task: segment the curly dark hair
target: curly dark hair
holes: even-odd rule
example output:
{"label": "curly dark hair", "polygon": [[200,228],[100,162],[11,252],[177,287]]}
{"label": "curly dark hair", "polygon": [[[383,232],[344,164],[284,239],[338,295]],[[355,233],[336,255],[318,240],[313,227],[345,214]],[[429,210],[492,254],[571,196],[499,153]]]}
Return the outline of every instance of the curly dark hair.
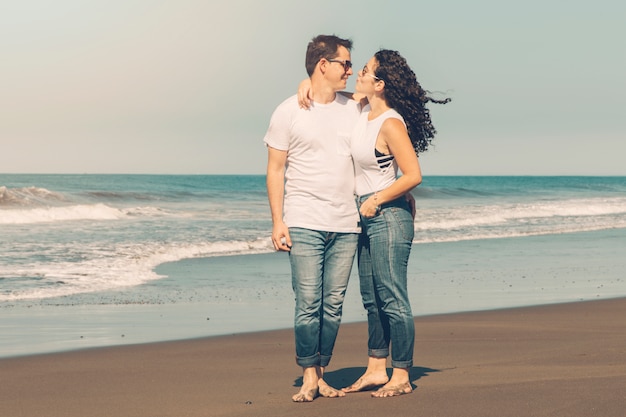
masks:
{"label": "curly dark hair", "polygon": [[333,35],[318,35],[308,43],[305,61],[305,65],[308,75],[312,75],[318,62],[323,58],[331,59],[337,57],[339,47],[342,46],[350,51],[352,47],[352,41],[349,39],[343,39]]}
{"label": "curly dark hair", "polygon": [[389,106],[393,108],[404,118],[410,139],[417,154],[426,151],[431,144],[436,132],[431,120],[429,111],[425,105],[429,102],[443,104],[448,103],[451,99],[436,100],[427,95],[428,91],[423,90],[414,73],[404,58],[397,51],[382,49],[374,55],[379,65],[373,71],[377,77],[385,83],[384,96]]}

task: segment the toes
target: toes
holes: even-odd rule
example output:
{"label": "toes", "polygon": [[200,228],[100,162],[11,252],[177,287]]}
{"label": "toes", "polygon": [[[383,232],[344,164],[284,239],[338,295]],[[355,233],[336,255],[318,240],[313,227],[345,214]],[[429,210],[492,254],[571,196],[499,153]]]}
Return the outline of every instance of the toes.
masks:
{"label": "toes", "polygon": [[320,395],[327,398],[331,398],[344,397],[345,395],[344,391],[337,390],[329,386],[325,386],[327,387],[320,387],[319,391]]}
{"label": "toes", "polygon": [[318,394],[317,390],[311,390],[307,391],[302,391],[292,397],[293,402],[312,402]]}
{"label": "toes", "polygon": [[370,390],[385,384],[388,380],[378,380],[380,381],[365,379],[361,378],[354,383],[354,384],[341,390],[348,393],[353,392],[365,391]]}
{"label": "toes", "polygon": [[350,386],[342,388],[342,391],[348,393],[353,392],[357,392],[361,390],[361,387],[360,380]]}
{"label": "toes", "polygon": [[390,387],[383,387],[376,391],[372,393],[372,397],[380,398],[384,398],[398,396],[406,394],[412,393],[412,387],[408,384],[402,384],[402,385]]}

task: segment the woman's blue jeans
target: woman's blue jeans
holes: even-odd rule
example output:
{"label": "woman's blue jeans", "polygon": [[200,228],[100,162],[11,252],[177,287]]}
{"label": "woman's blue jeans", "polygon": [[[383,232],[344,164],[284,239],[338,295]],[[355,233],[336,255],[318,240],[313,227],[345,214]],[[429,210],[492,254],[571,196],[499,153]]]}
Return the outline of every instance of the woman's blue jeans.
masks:
{"label": "woman's blue jeans", "polygon": [[[404,196],[382,205],[380,213],[372,218],[361,217],[362,232],[359,239],[358,250],[358,266],[362,299],[368,318],[368,356],[381,358],[388,357],[391,345],[392,367],[397,368],[408,368],[412,366],[415,334],[413,317],[407,291],[407,266],[414,235],[413,220],[408,203]],[[359,205],[370,196],[366,195],[359,198]]]}
{"label": "woman's blue jeans", "polygon": [[289,231],[292,242],[292,246],[289,253],[292,275],[292,284],[295,295],[295,310],[294,327],[297,364],[303,367],[318,366],[327,366],[331,358],[341,320],[343,303],[357,247],[358,233],[336,233],[297,228],[290,228]]}

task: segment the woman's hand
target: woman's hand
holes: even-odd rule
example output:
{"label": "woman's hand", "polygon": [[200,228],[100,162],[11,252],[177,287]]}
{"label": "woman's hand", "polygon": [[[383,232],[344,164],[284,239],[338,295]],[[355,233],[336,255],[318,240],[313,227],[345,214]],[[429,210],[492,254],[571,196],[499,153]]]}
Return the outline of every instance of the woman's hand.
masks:
{"label": "woman's hand", "polygon": [[416,204],[414,196],[409,192],[405,193],[405,198],[409,205],[409,209],[410,209],[413,220],[415,220],[416,212]]}
{"label": "woman's hand", "polygon": [[374,217],[380,213],[380,207],[377,203],[376,199],[377,200],[376,196],[371,196],[360,205],[359,211],[362,216],[366,218],[370,218]]}
{"label": "woman's hand", "polygon": [[313,93],[311,87],[311,81],[308,77],[299,84],[298,93],[298,102],[301,108],[306,109],[310,109],[310,104],[313,98]]}

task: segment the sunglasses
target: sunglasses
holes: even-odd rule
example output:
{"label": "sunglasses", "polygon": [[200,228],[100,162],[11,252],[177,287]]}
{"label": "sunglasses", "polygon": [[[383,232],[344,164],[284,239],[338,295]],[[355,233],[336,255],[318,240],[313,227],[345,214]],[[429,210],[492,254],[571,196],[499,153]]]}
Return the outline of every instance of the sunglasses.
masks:
{"label": "sunglasses", "polygon": [[346,72],[350,69],[352,68],[352,62],[349,60],[345,60],[330,59],[326,58],[328,62],[335,63],[339,63],[344,67],[344,71]]}
{"label": "sunglasses", "polygon": [[367,69],[367,64],[366,64],[361,71],[361,72],[363,76],[367,75],[373,78],[378,81],[382,81],[382,79],[370,73],[369,72],[368,67]]}

